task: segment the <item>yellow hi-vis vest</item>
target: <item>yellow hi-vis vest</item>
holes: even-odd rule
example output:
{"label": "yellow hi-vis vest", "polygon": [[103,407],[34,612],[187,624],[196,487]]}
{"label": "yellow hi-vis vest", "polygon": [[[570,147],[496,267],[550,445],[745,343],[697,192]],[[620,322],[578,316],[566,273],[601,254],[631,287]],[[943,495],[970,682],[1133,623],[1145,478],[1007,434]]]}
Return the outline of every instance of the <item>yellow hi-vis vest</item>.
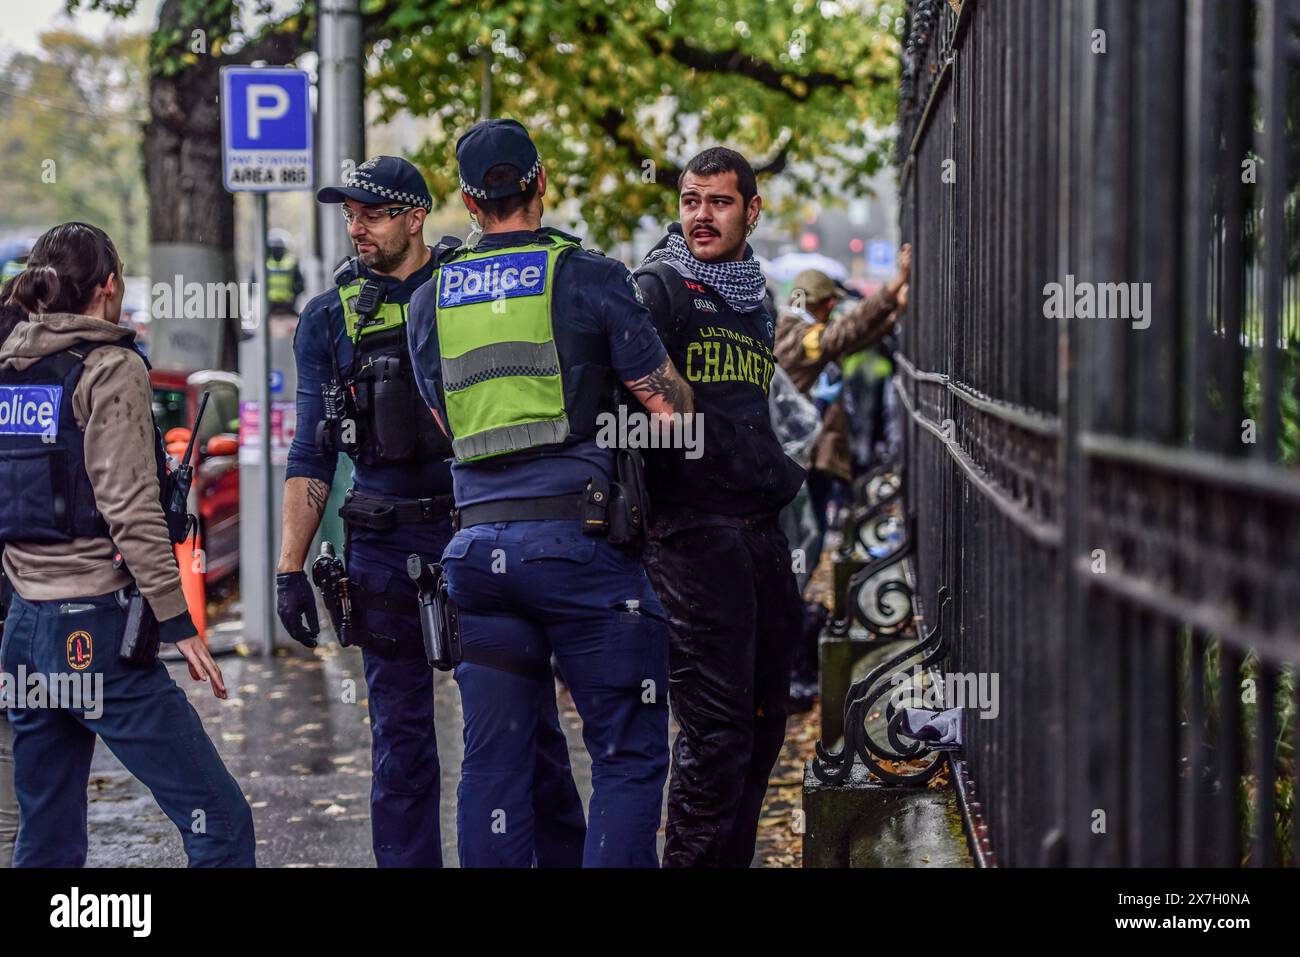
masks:
{"label": "yellow hi-vis vest", "polygon": [[556,235],[553,241],[481,252],[465,251],[440,267],[437,276],[437,327],[445,405],[456,461],[471,461],[562,442],[570,435],[561,366],[552,328],[551,307],[554,277],[560,256],[578,244]]}
{"label": "yellow hi-vis vest", "polygon": [[270,302],[277,303],[292,303],[295,297],[293,286],[294,272],[297,260],[291,255],[287,253],[278,261],[268,257],[266,264],[267,295]]}

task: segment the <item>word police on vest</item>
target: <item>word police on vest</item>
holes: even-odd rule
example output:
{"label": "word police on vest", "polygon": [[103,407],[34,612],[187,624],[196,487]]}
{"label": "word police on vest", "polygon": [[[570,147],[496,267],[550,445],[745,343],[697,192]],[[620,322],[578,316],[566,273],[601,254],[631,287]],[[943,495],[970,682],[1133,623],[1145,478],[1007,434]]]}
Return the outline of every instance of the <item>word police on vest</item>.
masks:
{"label": "word police on vest", "polygon": [[544,293],[547,267],[547,253],[542,251],[505,254],[467,262],[455,263],[443,267],[438,302],[440,308],[465,305],[503,298],[538,295]]}
{"label": "word police on vest", "polygon": [[45,385],[0,386],[0,434],[19,435],[48,435],[51,439],[58,435],[57,412],[62,398],[63,386]]}
{"label": "word police on vest", "polygon": [[151,912],[152,902],[150,894],[81,894],[78,887],[73,886],[68,894],[56,894],[51,899],[50,925],[54,928],[131,928],[134,937],[148,937],[151,932]]}

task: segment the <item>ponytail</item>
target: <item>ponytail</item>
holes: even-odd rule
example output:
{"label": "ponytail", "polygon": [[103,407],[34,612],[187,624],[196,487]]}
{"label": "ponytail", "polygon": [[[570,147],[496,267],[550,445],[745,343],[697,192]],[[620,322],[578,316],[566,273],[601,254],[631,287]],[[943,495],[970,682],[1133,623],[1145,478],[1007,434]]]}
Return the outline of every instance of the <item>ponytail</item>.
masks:
{"label": "ponytail", "polygon": [[79,313],[91,303],[96,288],[102,286],[111,275],[121,277],[121,260],[111,239],[102,229],[86,223],[69,222],[52,227],[36,241],[27,260],[26,269],[7,286],[7,300],[33,313]]}
{"label": "ponytail", "polygon": [[51,265],[29,265],[26,269],[11,281],[6,287],[8,303],[19,306],[28,313],[39,313],[64,311],[66,310],[50,308],[59,298],[61,284],[57,273]]}

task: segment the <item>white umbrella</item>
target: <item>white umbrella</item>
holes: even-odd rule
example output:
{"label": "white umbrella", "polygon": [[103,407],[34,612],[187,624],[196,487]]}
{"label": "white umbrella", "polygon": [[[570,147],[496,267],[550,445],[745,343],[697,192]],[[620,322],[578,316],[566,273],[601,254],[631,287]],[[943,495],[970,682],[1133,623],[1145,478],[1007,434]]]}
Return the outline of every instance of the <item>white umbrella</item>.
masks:
{"label": "white umbrella", "polygon": [[793,280],[801,271],[815,269],[824,273],[832,279],[842,281],[848,277],[848,269],[836,260],[819,253],[790,252],[768,262],[766,270],[769,278],[779,281]]}

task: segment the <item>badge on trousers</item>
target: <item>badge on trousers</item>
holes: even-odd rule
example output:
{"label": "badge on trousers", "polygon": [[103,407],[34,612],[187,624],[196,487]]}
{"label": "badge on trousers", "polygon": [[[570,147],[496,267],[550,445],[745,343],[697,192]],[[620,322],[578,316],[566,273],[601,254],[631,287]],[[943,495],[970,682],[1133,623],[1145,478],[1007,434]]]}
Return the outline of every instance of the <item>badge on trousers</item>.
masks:
{"label": "badge on trousers", "polygon": [[91,635],[85,631],[75,631],[68,636],[66,642],[66,656],[69,666],[76,671],[83,671],[90,666],[93,660],[93,643]]}

